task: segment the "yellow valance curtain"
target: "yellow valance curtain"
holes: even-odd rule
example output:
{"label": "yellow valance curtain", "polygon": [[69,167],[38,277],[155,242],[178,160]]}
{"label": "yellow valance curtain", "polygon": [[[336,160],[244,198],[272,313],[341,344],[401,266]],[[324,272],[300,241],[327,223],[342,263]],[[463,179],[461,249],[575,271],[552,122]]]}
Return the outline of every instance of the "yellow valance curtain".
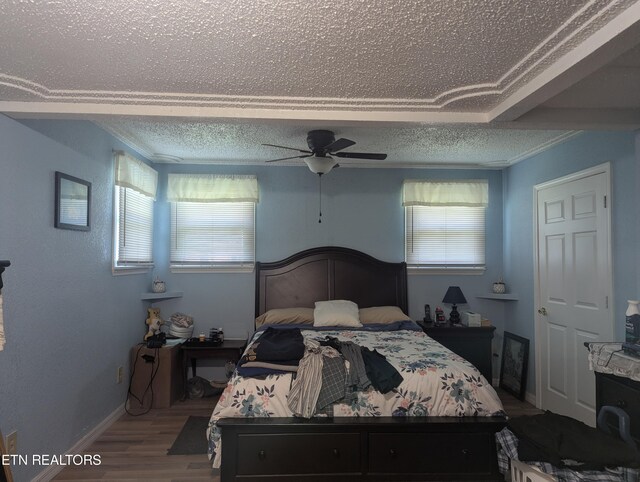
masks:
{"label": "yellow valance curtain", "polygon": [[121,187],[130,188],[139,193],[149,197],[155,200],[157,188],[157,172],[147,164],[122,151],[117,151],[115,156],[116,166],[116,173],[115,184]]}
{"label": "yellow valance curtain", "polygon": [[436,181],[414,180],[405,180],[403,184],[403,206],[459,206],[486,207],[488,204],[488,182],[485,180],[440,180]]}
{"label": "yellow valance curtain", "polygon": [[259,203],[259,191],[256,175],[218,175],[196,174],[168,174],[167,200],[173,202],[199,202],[203,203],[226,202],[248,202]]}

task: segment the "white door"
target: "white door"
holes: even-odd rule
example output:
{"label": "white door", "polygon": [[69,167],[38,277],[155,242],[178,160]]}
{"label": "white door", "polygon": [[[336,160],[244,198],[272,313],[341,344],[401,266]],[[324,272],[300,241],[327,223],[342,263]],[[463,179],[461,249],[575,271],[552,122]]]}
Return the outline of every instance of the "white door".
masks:
{"label": "white door", "polygon": [[540,408],[578,419],[590,425],[595,426],[595,376],[588,368],[587,351],[583,342],[614,341],[613,315],[610,307],[612,280],[610,247],[609,164],[537,186],[537,294],[536,319],[537,401]]}

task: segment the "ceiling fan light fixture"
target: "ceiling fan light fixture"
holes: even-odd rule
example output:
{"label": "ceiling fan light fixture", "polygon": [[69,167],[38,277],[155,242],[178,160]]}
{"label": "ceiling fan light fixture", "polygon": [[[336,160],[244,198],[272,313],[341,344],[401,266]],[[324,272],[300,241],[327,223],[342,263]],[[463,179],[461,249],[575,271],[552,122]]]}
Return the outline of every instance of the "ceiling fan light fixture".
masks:
{"label": "ceiling fan light fixture", "polygon": [[304,160],[307,165],[312,172],[320,175],[328,173],[338,162],[330,156],[326,156],[322,157],[313,155],[304,159]]}

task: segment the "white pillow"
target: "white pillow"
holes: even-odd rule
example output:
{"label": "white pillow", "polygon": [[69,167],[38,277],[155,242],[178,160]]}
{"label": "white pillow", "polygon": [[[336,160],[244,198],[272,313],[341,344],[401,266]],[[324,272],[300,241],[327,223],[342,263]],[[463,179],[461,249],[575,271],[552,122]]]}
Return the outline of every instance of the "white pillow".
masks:
{"label": "white pillow", "polygon": [[364,326],[360,322],[359,317],[358,304],[345,300],[334,300],[332,301],[321,301],[315,303],[314,318],[314,322],[313,326],[333,326],[360,327]]}

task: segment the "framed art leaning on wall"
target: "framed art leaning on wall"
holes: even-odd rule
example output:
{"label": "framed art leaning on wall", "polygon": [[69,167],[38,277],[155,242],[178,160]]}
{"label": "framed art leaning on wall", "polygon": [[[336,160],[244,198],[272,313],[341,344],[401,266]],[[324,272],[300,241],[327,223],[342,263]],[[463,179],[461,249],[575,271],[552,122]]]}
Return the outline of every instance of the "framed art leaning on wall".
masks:
{"label": "framed art leaning on wall", "polygon": [[13,476],[12,478],[11,468],[9,463],[5,464],[4,461],[4,456],[8,455],[4,443],[4,439],[0,431],[0,461],[2,461],[2,465],[0,465],[0,482],[13,482]]}
{"label": "framed art leaning on wall", "polygon": [[529,340],[520,336],[505,331],[504,335],[501,366],[499,387],[515,396],[521,400],[525,398],[528,364],[529,344]]}
{"label": "framed art leaning on wall", "polygon": [[90,230],[91,183],[67,174],[55,171],[55,213],[54,224],[56,228],[63,229],[86,231]]}

